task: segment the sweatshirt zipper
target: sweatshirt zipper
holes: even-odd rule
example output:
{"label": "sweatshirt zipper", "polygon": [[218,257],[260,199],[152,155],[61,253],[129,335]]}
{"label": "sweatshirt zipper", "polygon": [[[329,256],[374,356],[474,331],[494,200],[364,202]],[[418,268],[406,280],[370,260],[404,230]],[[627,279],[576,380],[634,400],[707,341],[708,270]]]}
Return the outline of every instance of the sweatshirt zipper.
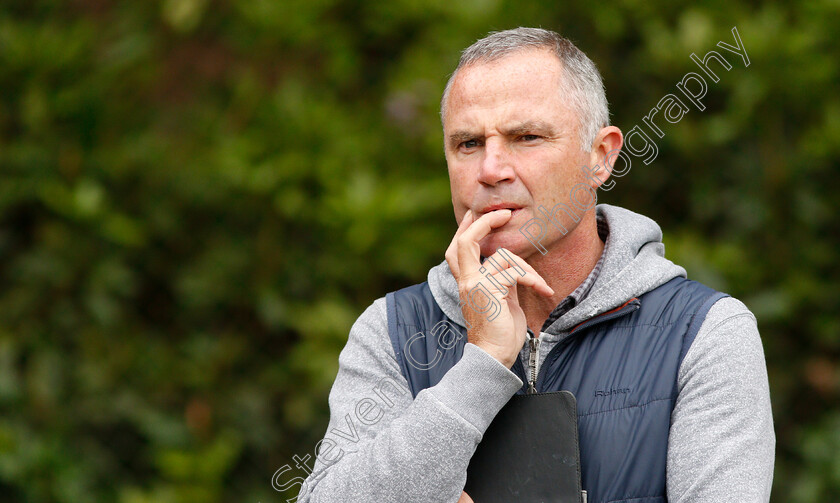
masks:
{"label": "sweatshirt zipper", "polygon": [[539,338],[535,337],[530,327],[527,331],[530,352],[529,357],[529,376],[528,394],[536,394],[537,367],[539,346],[540,341]]}

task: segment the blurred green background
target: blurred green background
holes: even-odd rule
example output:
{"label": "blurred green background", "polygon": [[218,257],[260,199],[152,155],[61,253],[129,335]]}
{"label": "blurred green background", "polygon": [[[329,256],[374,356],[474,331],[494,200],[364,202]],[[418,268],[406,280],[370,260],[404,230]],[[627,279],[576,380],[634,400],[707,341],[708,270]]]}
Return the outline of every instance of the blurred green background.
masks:
{"label": "blurred green background", "polygon": [[601,200],[646,214],[663,225],[668,256],[686,267],[690,276],[742,299],[757,314],[768,363],[778,444],[773,501],[822,502],[840,500],[840,286],[837,175],[840,162],[840,48],[836,42],[840,5],[837,1],[781,2],[712,1],[690,7],[666,0],[596,3],[496,1],[326,0],[4,1],[0,1],[0,502],[282,502],[295,494],[272,489],[272,475],[298,455],[310,454],[328,424],[327,397],[350,325],[366,306],[387,292],[424,280],[428,269],[439,262],[455,228],[437,111],[441,91],[463,48],[490,31],[525,25],[555,29],[576,42],[602,69],[614,123],[627,132],[688,72],[697,70],[688,55],[708,53],[737,26],[752,65],[723,51],[734,67],[709,88],[704,113],[693,109],[677,124],[664,124],[659,156],[649,167],[637,162]]}

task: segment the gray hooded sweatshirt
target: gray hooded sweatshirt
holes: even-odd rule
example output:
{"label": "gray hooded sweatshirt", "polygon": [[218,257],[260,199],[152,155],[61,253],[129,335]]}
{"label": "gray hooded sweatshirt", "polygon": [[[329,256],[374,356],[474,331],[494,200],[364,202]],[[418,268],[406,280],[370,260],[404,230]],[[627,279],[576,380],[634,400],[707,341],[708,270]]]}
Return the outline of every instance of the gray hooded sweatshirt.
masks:
{"label": "gray hooded sweatshirt", "polygon": [[[314,466],[298,463],[298,468],[309,475],[297,496],[300,503],[335,503],[457,502],[464,487],[468,463],[490,422],[523,383],[514,373],[474,344],[466,343],[462,359],[436,384],[413,397],[398,364],[389,339],[385,297],[376,300],[355,322],[339,358],[339,370],[329,397],[331,418],[324,438],[315,449],[318,454]],[[766,366],[755,318],[742,302],[730,297],[713,304],[678,372],[678,396],[672,414],[667,456],[667,497],[673,503],[738,501],[743,502],[768,502],[773,474],[775,443]],[[595,209],[610,229],[601,271],[587,296],[540,334],[539,361],[577,324],[616,307],[679,276],[686,276],[685,270],[665,258],[661,230],[653,220],[622,208],[603,204]],[[443,312],[456,323],[464,325],[456,282],[445,261],[429,270],[428,280],[432,294]],[[520,356],[528,369],[529,348],[526,343]]]}

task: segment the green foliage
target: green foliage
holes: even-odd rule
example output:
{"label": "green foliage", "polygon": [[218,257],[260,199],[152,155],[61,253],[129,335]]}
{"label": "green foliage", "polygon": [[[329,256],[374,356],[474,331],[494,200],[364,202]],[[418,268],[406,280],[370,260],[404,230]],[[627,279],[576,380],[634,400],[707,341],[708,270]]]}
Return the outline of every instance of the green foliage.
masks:
{"label": "green foliage", "polygon": [[747,69],[739,62],[708,89],[706,112],[691,111],[677,124],[667,124],[657,160],[647,167],[639,162],[601,199],[651,216],[663,225],[669,257],[687,267],[689,275],[741,298],[758,316],[768,362],[778,442],[774,500],[801,502],[832,501],[840,496],[837,459],[840,345],[837,199],[833,192],[840,155],[840,56],[834,35],[840,13],[831,0],[800,3],[713,1],[687,8],[672,2],[627,0],[606,5],[564,2],[289,0],[119,2],[38,0],[0,4],[0,500],[12,502],[279,502],[294,495],[272,489],[272,473],[311,451],[326,428],[328,393],[348,329],[365,307],[388,291],[423,280],[429,267],[440,262],[454,228],[437,108],[442,90],[462,48],[489,31],[527,25],[555,29],[576,41],[603,70],[614,123],[627,132],[694,66],[688,55],[704,55],[737,26],[752,63]]}

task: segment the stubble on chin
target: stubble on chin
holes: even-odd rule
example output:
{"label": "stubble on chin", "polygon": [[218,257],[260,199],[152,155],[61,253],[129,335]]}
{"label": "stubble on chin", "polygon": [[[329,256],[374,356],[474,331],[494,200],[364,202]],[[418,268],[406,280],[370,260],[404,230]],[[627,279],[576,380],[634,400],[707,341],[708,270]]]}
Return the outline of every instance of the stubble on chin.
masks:
{"label": "stubble on chin", "polygon": [[511,231],[505,230],[503,235],[498,235],[494,233],[489,235],[479,242],[481,256],[488,257],[494,253],[500,248],[504,248],[521,258],[526,259],[536,250],[528,240],[515,229]]}

